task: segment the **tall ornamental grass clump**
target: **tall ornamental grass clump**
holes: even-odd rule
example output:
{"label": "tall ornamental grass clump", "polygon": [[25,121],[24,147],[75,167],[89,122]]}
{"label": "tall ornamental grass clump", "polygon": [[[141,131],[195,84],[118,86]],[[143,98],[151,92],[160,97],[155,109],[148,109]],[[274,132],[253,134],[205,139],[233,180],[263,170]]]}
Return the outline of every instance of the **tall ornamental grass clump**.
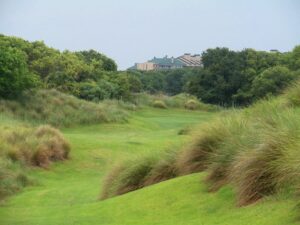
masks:
{"label": "tall ornamental grass clump", "polygon": [[30,180],[27,175],[27,172],[32,166],[37,167],[48,168],[52,162],[65,160],[69,158],[70,146],[68,142],[58,130],[48,125],[46,126],[40,126],[36,128],[21,126],[15,127],[1,127],[0,132],[0,199],[1,199],[21,189],[26,185],[30,184]]}
{"label": "tall ornamental grass clump", "polygon": [[112,168],[107,174],[104,181],[102,192],[100,198],[104,199],[136,190],[153,184],[176,177],[178,173],[175,162],[176,160],[176,151],[166,151],[160,160],[157,155],[152,154],[144,156],[140,156],[134,159],[116,163]]}
{"label": "tall ornamental grass clump", "polygon": [[153,103],[153,107],[157,108],[166,109],[167,107],[167,106],[164,101],[160,100],[155,100]]}

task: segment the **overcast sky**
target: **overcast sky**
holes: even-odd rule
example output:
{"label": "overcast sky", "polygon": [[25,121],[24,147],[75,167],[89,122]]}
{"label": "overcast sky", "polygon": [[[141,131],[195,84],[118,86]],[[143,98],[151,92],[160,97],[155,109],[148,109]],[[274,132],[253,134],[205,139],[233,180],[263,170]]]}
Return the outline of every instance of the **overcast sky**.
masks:
{"label": "overcast sky", "polygon": [[294,0],[163,0],[47,0],[0,0],[0,33],[17,36],[31,41],[38,40],[44,40],[47,45],[62,50],[66,49],[73,50],[95,49],[116,60],[120,69],[124,69],[132,65],[136,62],[143,62],[155,56],[159,57],[165,55],[178,56],[184,53],[200,53],[208,48],[221,47],[228,47],[235,50],[240,50],[247,47],[263,50],[277,49],[281,51],[290,51],[296,44],[300,44],[300,0]]}

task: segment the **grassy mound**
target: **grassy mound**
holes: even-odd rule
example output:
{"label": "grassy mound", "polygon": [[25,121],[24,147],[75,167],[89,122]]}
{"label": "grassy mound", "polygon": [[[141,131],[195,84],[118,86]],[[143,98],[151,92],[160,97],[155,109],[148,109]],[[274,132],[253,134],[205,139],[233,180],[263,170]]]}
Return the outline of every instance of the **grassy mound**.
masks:
{"label": "grassy mound", "polygon": [[127,118],[126,110],[121,108],[120,105],[115,102],[106,102],[98,104],[78,99],[70,95],[64,94],[55,90],[37,90],[39,91],[25,93],[21,100],[17,101],[1,100],[0,103],[0,113],[12,115],[16,118],[45,124],[50,124],[57,127],[67,127],[78,124],[91,124],[104,122],[123,121]]}
{"label": "grassy mound", "polygon": [[0,132],[0,175],[1,179],[0,186],[0,199],[1,199],[21,189],[31,183],[29,178],[27,177],[26,173],[29,167],[34,166],[45,168],[48,168],[52,161],[62,161],[68,159],[70,148],[69,144],[58,130],[49,126],[40,126],[36,128],[25,126],[14,126],[12,127],[1,127]]}
{"label": "grassy mound", "polygon": [[219,111],[220,107],[214,105],[206,104],[201,102],[194,96],[187,94],[184,93],[173,96],[169,96],[161,94],[155,95],[151,95],[144,93],[139,93],[134,96],[133,101],[136,105],[141,106],[150,106],[160,108],[184,108],[190,110],[214,111]]}
{"label": "grassy mound", "polygon": [[[78,207],[78,212],[88,209],[88,220],[86,216],[87,212],[84,215],[86,225],[95,223],[102,224],[137,224],[150,225],[154,224],[167,225],[171,224],[178,225],[186,224],[193,225],[205,224],[208,225],[221,225],[225,224],[236,225],[284,225],[294,225],[299,224],[294,220],[296,212],[292,209],[295,202],[293,199],[286,199],[284,195],[276,198],[269,198],[257,204],[251,205],[247,207],[236,207],[234,200],[235,196],[233,189],[229,187],[224,187],[214,193],[207,193],[204,181],[206,173],[197,173],[190,175],[184,176],[154,185],[117,197],[102,201],[93,207]],[[99,214],[100,210],[101,216]]]}
{"label": "grassy mound", "polygon": [[[299,84],[297,86],[293,87],[284,95],[278,98],[261,101],[249,108],[244,110],[228,112],[213,122],[200,127],[197,131],[194,131],[190,143],[170,160],[166,160],[166,156],[162,156],[154,163],[148,164],[143,159],[139,159],[138,168],[148,168],[142,176],[137,176],[138,170],[132,164],[137,165],[137,162],[127,165],[114,179],[117,185],[124,182],[120,179],[123,175],[123,171],[126,171],[126,180],[135,179],[135,183],[139,184],[134,189],[126,190],[121,193],[115,192],[111,196],[138,189],[145,186],[140,184],[151,184],[156,182],[144,182],[154,170],[157,178],[161,176],[167,179],[182,175],[203,171],[207,171],[207,175],[205,180],[209,191],[216,191],[227,184],[231,184],[237,194],[237,205],[242,206],[253,203],[267,196],[293,190],[295,195],[300,185],[300,153],[298,150],[300,146],[300,121],[298,105],[297,101],[298,97]],[[159,169],[157,165],[164,164],[165,161],[169,162]],[[166,171],[171,171],[171,175],[163,176]]]}
{"label": "grassy mound", "polygon": [[[103,201],[96,201],[99,193],[99,182],[111,163],[127,157],[131,158],[144,152],[157,153],[157,157],[164,159],[156,162],[172,166],[161,166],[167,174],[174,174],[172,168],[174,164],[172,158],[177,158],[177,154],[172,156],[172,150],[164,158],[161,154],[161,148],[178,148],[195,136],[178,136],[176,130],[200,122],[207,121],[218,115],[211,113],[168,109],[164,110],[147,108],[134,114],[128,123],[99,124],[94,126],[81,126],[64,129],[64,134],[72,144],[72,159],[66,163],[51,166],[51,171],[35,169],[30,172],[30,177],[38,179],[40,185],[28,188],[7,200],[0,208],[1,224],[31,225],[36,224],[43,225],[62,224],[82,224],[86,225],[93,224],[123,224],[167,224],[205,224],[209,225],[222,224],[238,225],[255,224],[272,225],[276,224],[293,225],[298,224],[295,220],[296,210],[293,210],[296,200],[291,198],[287,195],[279,196],[270,196],[255,204],[244,207],[236,207],[235,192],[230,186],[226,186],[213,193],[207,193],[207,187],[204,181],[207,174],[206,172],[183,176],[143,188],[139,190]],[[65,219],[68,214],[70,219]]]}

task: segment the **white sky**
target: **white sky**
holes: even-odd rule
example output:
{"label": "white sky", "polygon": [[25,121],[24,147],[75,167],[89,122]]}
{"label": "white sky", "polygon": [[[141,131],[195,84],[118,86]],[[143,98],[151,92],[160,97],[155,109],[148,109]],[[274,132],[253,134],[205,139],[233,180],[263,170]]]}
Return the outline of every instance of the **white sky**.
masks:
{"label": "white sky", "polygon": [[44,40],[47,45],[63,50],[67,49],[72,50],[95,49],[116,60],[120,69],[125,69],[137,62],[143,62],[155,56],[159,57],[165,55],[178,56],[186,52],[191,53],[200,53],[208,48],[221,47],[228,47],[235,50],[240,50],[247,47],[263,50],[277,49],[281,51],[290,51],[295,45],[300,44],[300,1],[295,0],[165,0],[66,0],[0,0],[0,34],[19,36],[30,41],[37,40]]}

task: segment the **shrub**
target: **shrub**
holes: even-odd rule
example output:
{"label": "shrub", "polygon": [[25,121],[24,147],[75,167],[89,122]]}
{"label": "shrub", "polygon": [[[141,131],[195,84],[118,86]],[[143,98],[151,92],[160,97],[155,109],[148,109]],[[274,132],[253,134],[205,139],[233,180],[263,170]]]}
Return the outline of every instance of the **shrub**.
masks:
{"label": "shrub", "polygon": [[159,100],[155,100],[153,103],[153,107],[157,108],[166,109],[167,107],[167,106],[163,101]]}

